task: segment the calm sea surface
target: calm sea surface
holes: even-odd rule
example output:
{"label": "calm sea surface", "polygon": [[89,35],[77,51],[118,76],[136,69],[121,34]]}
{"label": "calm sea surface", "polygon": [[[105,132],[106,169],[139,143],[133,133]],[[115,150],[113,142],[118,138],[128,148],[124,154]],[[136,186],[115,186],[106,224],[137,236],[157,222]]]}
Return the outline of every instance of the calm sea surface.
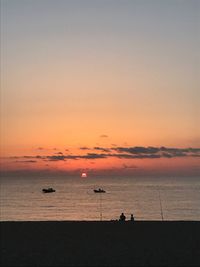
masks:
{"label": "calm sea surface", "polygon": [[[161,207],[162,205],[163,215],[165,220],[200,220],[200,178],[189,177],[179,178],[174,177],[168,178],[160,177],[154,178],[150,177],[146,178],[138,177],[112,177],[97,178],[91,177],[85,178],[75,177],[71,178],[59,177],[37,177],[32,178],[28,177],[1,177],[1,221],[14,220],[18,221],[25,220],[100,220],[102,213],[102,220],[118,219],[121,212],[124,212],[128,220],[132,212],[136,220],[161,220]],[[53,187],[57,192],[46,194],[42,193],[42,189],[47,187]],[[101,187],[107,192],[104,194],[94,194],[93,189]],[[160,206],[159,194],[160,193],[161,204]]]}

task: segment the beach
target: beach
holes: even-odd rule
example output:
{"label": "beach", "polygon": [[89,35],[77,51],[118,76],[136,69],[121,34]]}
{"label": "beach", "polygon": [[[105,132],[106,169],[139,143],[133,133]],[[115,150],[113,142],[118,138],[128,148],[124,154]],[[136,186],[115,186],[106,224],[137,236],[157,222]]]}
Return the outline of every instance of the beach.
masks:
{"label": "beach", "polygon": [[1,222],[1,266],[87,266],[200,266],[200,221],[137,221],[133,222],[129,221],[125,222],[111,221],[58,221],[24,222],[10,222]]}

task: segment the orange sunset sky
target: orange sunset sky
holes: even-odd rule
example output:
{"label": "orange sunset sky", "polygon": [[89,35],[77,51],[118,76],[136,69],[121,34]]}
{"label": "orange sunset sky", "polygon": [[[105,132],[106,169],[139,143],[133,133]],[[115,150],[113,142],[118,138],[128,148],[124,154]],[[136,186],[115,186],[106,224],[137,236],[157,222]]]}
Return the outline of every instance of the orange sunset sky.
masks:
{"label": "orange sunset sky", "polygon": [[1,132],[1,166],[3,171],[44,171],[78,173],[86,170],[90,174],[100,173],[140,175],[152,174],[179,175],[200,175],[200,71],[200,59],[199,55],[200,39],[200,2],[196,0],[147,1],[143,0],[123,1],[88,0],[82,1],[25,0],[11,1],[1,0],[1,7]]}

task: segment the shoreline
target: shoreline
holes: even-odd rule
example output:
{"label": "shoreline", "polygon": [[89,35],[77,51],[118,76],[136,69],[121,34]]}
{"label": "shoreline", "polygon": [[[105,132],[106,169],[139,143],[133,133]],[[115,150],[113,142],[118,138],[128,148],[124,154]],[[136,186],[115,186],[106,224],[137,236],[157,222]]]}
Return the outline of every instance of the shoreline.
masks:
{"label": "shoreline", "polygon": [[34,266],[44,266],[48,267],[61,266],[122,266],[173,266],[200,266],[200,221],[128,221],[124,222],[114,221],[1,221],[1,265],[6,267],[17,266],[31,267]]}
{"label": "shoreline", "polygon": [[22,223],[27,225],[27,224],[31,225],[32,224],[60,224],[60,225],[64,224],[68,225],[72,224],[76,225],[91,224],[97,224],[95,225],[104,224],[120,224],[131,225],[135,224],[146,225],[156,224],[161,225],[167,225],[182,224],[180,225],[187,224],[200,224],[200,220],[152,220],[133,220],[135,221],[128,220],[124,221],[116,220],[36,220],[32,220],[28,221],[24,220],[7,220],[3,221],[0,221],[0,226],[4,224],[14,225],[15,224],[20,224]]}

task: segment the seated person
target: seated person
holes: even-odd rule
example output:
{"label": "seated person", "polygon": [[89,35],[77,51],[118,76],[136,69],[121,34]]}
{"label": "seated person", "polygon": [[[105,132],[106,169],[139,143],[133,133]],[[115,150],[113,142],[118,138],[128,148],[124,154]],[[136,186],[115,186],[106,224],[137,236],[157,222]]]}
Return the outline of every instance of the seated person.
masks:
{"label": "seated person", "polygon": [[120,221],[125,221],[126,219],[126,215],[125,217],[124,213],[121,213],[119,220]]}

